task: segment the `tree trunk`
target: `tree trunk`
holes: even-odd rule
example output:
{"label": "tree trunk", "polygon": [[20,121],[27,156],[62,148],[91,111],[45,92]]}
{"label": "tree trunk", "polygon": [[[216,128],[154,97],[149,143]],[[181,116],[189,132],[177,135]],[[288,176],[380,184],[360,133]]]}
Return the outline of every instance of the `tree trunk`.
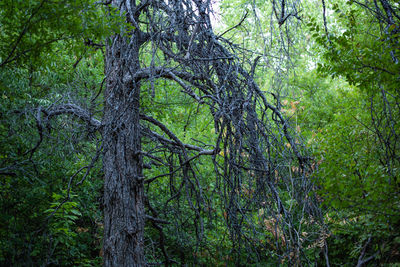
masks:
{"label": "tree trunk", "polygon": [[[131,73],[135,73],[139,68],[139,62],[140,32],[135,32],[130,36],[116,35],[108,42],[106,56],[106,74],[107,82],[104,97],[103,140],[103,161],[105,178],[104,185],[104,239],[103,243],[104,259],[104,266],[145,266],[144,247],[144,228],[145,222],[144,199],[144,190],[142,173],[141,144],[139,120],[140,94],[140,84],[129,79]],[[130,9],[120,1],[112,1],[114,6],[119,7],[128,17]]]}

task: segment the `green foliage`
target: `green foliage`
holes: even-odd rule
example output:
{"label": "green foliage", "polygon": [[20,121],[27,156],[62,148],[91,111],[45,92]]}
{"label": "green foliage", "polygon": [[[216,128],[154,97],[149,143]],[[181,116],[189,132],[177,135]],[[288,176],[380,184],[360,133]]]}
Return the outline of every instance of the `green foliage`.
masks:
{"label": "green foliage", "polygon": [[[40,105],[46,107],[61,96],[67,89],[76,96],[94,96],[103,79],[103,61],[101,53],[94,53],[91,47],[85,46],[84,42],[88,37],[94,42],[102,43],[102,36],[107,35],[111,25],[98,7],[87,1],[1,1],[0,15],[0,98],[0,152],[0,266],[39,266],[48,264],[60,266],[99,266],[101,261],[99,253],[102,233],[101,216],[98,201],[102,185],[101,174],[97,165],[81,186],[75,189],[71,202],[64,203],[53,216],[49,217],[52,210],[67,197],[66,192],[68,181],[77,169],[89,164],[97,148],[88,143],[88,137],[70,130],[86,127],[78,122],[64,117],[52,121],[51,126],[44,131],[45,138],[34,154],[30,153],[39,140],[33,109]],[[82,179],[84,174],[78,174],[75,179]]]}
{"label": "green foliage", "polygon": [[100,5],[91,0],[80,1],[65,1],[61,0],[53,1],[44,0],[18,1],[7,0],[0,2],[0,25],[1,29],[0,36],[0,66],[11,63],[17,63],[31,66],[36,64],[43,65],[49,64],[51,60],[49,57],[55,49],[54,44],[62,42],[68,51],[79,56],[88,49],[88,45],[97,44],[102,43],[105,36],[109,36],[113,32],[118,32],[118,23],[120,22],[110,9],[106,17],[105,12]]}
{"label": "green foliage", "polygon": [[[84,144],[80,148],[76,147],[80,154],[81,161],[76,162],[75,156],[65,144],[70,139],[68,135],[55,135],[56,131],[52,134],[48,131],[50,138],[45,140],[37,151],[31,156],[30,152],[39,139],[34,119],[30,114],[30,109],[38,104],[47,105],[49,101],[43,98],[48,96],[48,87],[65,79],[49,71],[36,72],[32,75],[28,71],[19,69],[3,69],[0,73],[1,95],[3,96],[0,106],[0,116],[1,122],[0,133],[2,141],[0,145],[0,167],[2,171],[0,178],[0,229],[0,265],[9,266],[41,265],[46,262],[64,266],[72,264],[78,266],[86,264],[90,266],[100,264],[98,254],[101,237],[101,228],[99,224],[101,218],[97,200],[101,185],[101,180],[92,180],[100,175],[98,169],[91,174],[86,180],[75,192],[78,196],[73,197],[72,202],[66,202],[49,221],[48,217],[49,212],[66,197],[65,190],[69,177],[79,168],[88,164],[95,148]],[[64,125],[66,121],[61,118],[53,127]],[[64,127],[64,134],[69,131]],[[78,179],[83,177],[78,175]]]}
{"label": "green foliage", "polygon": [[368,10],[353,3],[353,1],[347,1],[346,5],[339,2],[333,4],[332,7],[336,23],[329,27],[329,36],[327,36],[324,28],[319,26],[315,18],[311,17],[307,25],[317,44],[324,48],[322,52],[323,61],[318,66],[319,73],[343,77],[348,81],[350,85],[356,85],[360,88],[377,92],[380,84],[385,85],[385,90],[392,92],[396,92],[398,82],[396,76],[400,69],[399,64],[394,64],[394,58],[398,57],[400,48],[398,40],[399,34],[395,33],[396,25],[394,24],[385,31]]}
{"label": "green foliage", "polygon": [[[382,148],[376,137],[371,121],[369,109],[371,104],[369,96],[357,88],[348,85],[339,79],[331,79],[329,84],[321,85],[321,78],[313,78],[305,76],[305,80],[299,82],[299,87],[304,93],[298,109],[297,118],[300,124],[303,135],[307,137],[307,144],[314,153],[315,161],[315,166],[318,170],[319,193],[326,215],[326,222],[331,232],[331,236],[327,239],[331,264],[338,265],[352,265],[356,264],[362,249],[370,238],[372,244],[368,244],[367,253],[370,256],[379,251],[374,259],[383,263],[395,261],[394,252],[399,245],[393,241],[398,235],[397,230],[399,222],[398,209],[399,211],[398,185],[393,180],[382,160]],[[318,85],[316,91],[312,90]]]}
{"label": "green foliage", "polygon": [[[319,169],[319,193],[325,208],[329,211],[328,222],[333,235],[328,239],[331,263],[337,265],[355,265],[361,255],[365,258],[371,256],[375,263],[391,263],[400,261],[396,252],[398,245],[395,241],[398,236],[397,229],[400,221],[399,212],[400,208],[399,195],[399,162],[394,151],[398,151],[399,115],[399,100],[398,81],[399,65],[393,63],[399,52],[398,36],[390,31],[386,32],[368,10],[350,1],[334,2],[330,7],[334,15],[328,19],[336,23],[328,23],[328,34],[317,19],[310,17],[307,26],[319,56],[317,70],[320,77],[306,79],[316,85],[316,80],[325,79],[331,80],[331,84],[315,90],[313,95],[305,93],[302,103],[306,109],[299,116],[309,140],[308,145],[313,149]],[[299,87],[306,91],[300,82]]]}

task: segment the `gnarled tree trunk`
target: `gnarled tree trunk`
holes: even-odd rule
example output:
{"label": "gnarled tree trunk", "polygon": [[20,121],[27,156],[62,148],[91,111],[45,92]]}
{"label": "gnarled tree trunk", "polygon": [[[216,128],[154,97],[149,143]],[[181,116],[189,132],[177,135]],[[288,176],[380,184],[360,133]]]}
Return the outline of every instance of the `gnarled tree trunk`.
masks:
{"label": "gnarled tree trunk", "polygon": [[[104,189],[104,242],[103,246],[104,252],[104,266],[145,266],[144,247],[144,226],[145,222],[144,199],[144,189],[142,175],[142,166],[140,138],[139,113],[140,84],[128,79],[130,73],[135,73],[139,68],[139,48],[141,44],[139,31],[124,35],[120,34],[113,37],[107,45],[106,62],[106,73],[107,83],[104,95],[103,143],[104,155],[103,161],[105,178]],[[127,1],[111,1],[114,6],[120,8],[121,15],[126,15],[128,20],[133,8]]]}

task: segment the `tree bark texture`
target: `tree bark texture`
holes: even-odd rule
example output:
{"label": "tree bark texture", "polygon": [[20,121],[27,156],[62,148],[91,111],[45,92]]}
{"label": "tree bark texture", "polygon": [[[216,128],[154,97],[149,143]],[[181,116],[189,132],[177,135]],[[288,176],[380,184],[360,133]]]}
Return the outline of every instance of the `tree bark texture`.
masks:
{"label": "tree bark texture", "polygon": [[[105,178],[104,189],[104,239],[103,243],[104,257],[103,262],[105,266],[145,266],[144,247],[144,229],[145,221],[144,198],[144,188],[143,184],[139,118],[140,96],[140,84],[127,78],[139,69],[139,58],[140,36],[139,32],[134,32],[129,35],[118,34],[108,40],[106,56],[106,70],[107,83],[104,95],[103,144],[103,161]],[[132,11],[128,1],[111,1],[114,6],[120,8],[121,13],[128,18]]]}

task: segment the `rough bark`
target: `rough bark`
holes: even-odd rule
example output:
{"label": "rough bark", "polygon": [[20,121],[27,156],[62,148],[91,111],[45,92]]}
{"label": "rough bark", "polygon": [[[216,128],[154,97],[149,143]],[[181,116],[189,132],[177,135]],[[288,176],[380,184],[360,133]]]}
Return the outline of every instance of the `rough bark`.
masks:
{"label": "rough bark", "polygon": [[[112,38],[107,45],[106,66],[107,85],[104,95],[103,142],[104,152],[103,164],[105,177],[104,190],[104,242],[103,246],[104,252],[104,266],[145,266],[144,247],[144,226],[145,222],[144,195],[140,138],[139,109],[140,84],[125,78],[131,73],[135,73],[139,68],[139,49],[140,45],[139,32],[134,32],[129,36],[117,35]],[[112,1],[114,6],[119,7],[122,14],[129,16],[132,7],[124,1]]]}

